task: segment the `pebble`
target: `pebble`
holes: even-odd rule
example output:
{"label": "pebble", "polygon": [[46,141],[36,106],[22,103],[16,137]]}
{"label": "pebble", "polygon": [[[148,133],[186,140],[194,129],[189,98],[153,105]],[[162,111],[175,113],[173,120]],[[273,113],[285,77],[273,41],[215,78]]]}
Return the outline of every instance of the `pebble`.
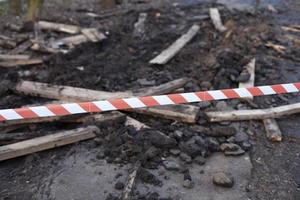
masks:
{"label": "pebble", "polygon": [[211,152],[215,152],[219,150],[219,143],[217,139],[213,137],[207,137],[206,140],[206,144],[208,148]]}
{"label": "pebble", "polygon": [[250,79],[250,75],[251,76],[249,72],[245,71],[243,71],[236,80],[238,82],[246,82]]}
{"label": "pebble", "polygon": [[125,186],[123,182],[119,181],[115,184],[114,188],[115,186],[115,189],[120,190],[122,190]]}
{"label": "pebble", "polygon": [[183,187],[190,189],[194,187],[194,182],[191,180],[186,179],[186,180],[183,181]]}
{"label": "pebble", "polygon": [[249,135],[248,137],[247,133],[240,131],[233,137],[235,138],[235,142],[239,144],[243,143],[244,142],[249,140]]}
{"label": "pebble", "polygon": [[178,149],[170,149],[169,151],[172,155],[176,156],[180,154],[180,150]]}
{"label": "pebble", "polygon": [[239,148],[238,150],[230,151],[226,151],[224,152],[225,156],[239,156],[244,154],[245,152],[243,149]]}
{"label": "pebble", "polygon": [[199,165],[204,165],[206,161],[206,159],[205,158],[201,156],[198,156],[194,158],[194,162],[198,164]]}
{"label": "pebble", "polygon": [[169,160],[164,160],[163,163],[163,167],[164,165],[165,169],[173,171],[178,171],[182,168],[181,167],[175,160],[167,159]]}
{"label": "pebble", "polygon": [[188,155],[184,153],[180,153],[180,156],[179,156],[181,160],[189,164],[192,163],[192,158]]}
{"label": "pebble", "polygon": [[222,172],[217,172],[213,174],[213,183],[218,186],[230,188],[233,187],[234,183],[234,179],[233,178],[230,174]]}
{"label": "pebble", "polygon": [[212,136],[220,136],[218,137],[225,136],[231,136],[235,135],[237,131],[235,130],[237,129],[232,126],[226,126],[228,127],[220,126],[215,126],[212,128],[212,132],[209,134]]}
{"label": "pebble", "polygon": [[220,149],[222,152],[227,151],[235,151],[241,148],[239,147],[241,146],[236,145],[238,144],[230,143],[223,143],[220,145]]}

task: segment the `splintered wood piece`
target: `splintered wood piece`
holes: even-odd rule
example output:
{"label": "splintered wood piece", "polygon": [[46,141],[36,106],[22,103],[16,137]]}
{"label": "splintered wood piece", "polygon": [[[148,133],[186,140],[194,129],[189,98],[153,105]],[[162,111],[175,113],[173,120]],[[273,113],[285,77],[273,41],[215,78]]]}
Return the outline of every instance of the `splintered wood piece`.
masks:
{"label": "splintered wood piece", "polygon": [[75,129],[67,131],[64,131],[53,134],[40,137],[8,145],[2,146],[0,148],[0,161],[1,161],[21,156],[41,151],[61,146],[73,143],[84,140],[90,139],[95,137],[96,133],[100,131],[96,126],[87,126],[89,127]]}
{"label": "splintered wood piece", "polygon": [[210,17],[215,27],[218,31],[223,32],[227,30],[227,28],[223,25],[220,15],[219,10],[216,8],[211,8],[209,9]]}
{"label": "splintered wood piece", "polygon": [[282,134],[280,129],[275,119],[264,119],[263,121],[266,132],[266,134],[267,138],[271,141],[277,142],[282,141]]}
{"label": "splintered wood piece", "polygon": [[280,53],[284,53],[284,52],[286,49],[287,48],[281,45],[278,45],[271,43],[273,42],[268,42],[264,45],[266,46],[273,49],[278,52]]}
{"label": "splintered wood piece", "polygon": [[94,31],[88,30],[90,31],[85,31],[85,34],[89,35],[89,37],[83,34],[67,37],[63,38],[58,40],[53,43],[53,46],[66,45],[73,47],[74,46],[78,45],[82,43],[88,42],[89,40],[97,42],[106,39],[106,37],[103,33],[96,31],[98,30],[92,30]]}
{"label": "splintered wood piece", "polygon": [[131,173],[129,174],[128,179],[127,181],[121,197],[121,200],[128,200],[132,197],[130,196],[134,188],[134,184],[135,185],[139,170],[140,170],[141,166],[141,165],[140,161],[137,161],[134,165],[134,166]]}
{"label": "splintered wood piece", "polygon": [[10,67],[23,66],[36,65],[41,64],[44,62],[40,59],[30,59],[26,60],[12,60],[8,61],[0,62],[0,66],[3,67]]}
{"label": "splintered wood piece", "polygon": [[167,119],[175,120],[180,122],[189,123],[193,124],[196,123],[198,111],[199,111],[199,108],[195,106],[189,105],[169,105],[167,106],[163,106],[144,108],[140,108],[132,110],[132,111],[143,114],[159,117]]}
{"label": "splintered wood piece", "polygon": [[40,44],[36,43],[35,43],[31,46],[31,50],[38,51],[44,53],[49,53],[51,54],[60,52],[59,50],[44,46]]}
{"label": "splintered wood piece", "polygon": [[[254,87],[255,77],[255,68],[256,60],[254,57],[246,67],[246,69],[250,75],[250,79],[246,82],[240,82],[239,84],[239,88],[241,88]],[[248,99],[253,99],[253,97],[249,97]]]}
{"label": "splintered wood piece", "polygon": [[159,85],[160,86],[155,86],[147,88],[143,88],[133,93],[137,96],[141,96],[154,95],[164,94],[169,93],[177,89],[182,87],[190,81],[192,79],[186,78],[181,78]]}
{"label": "splintered wood piece", "polygon": [[81,88],[66,86],[53,85],[44,83],[27,81],[22,81],[18,83],[16,87],[16,91],[20,93],[29,94],[34,96],[38,96],[46,98],[63,100],[68,101],[86,101],[101,100],[121,98],[129,97],[133,95],[131,92],[109,92],[92,90]]}
{"label": "splintered wood piece", "polygon": [[300,26],[299,25],[295,25],[291,27],[286,26],[282,26],[282,29],[285,31],[287,31],[299,33],[300,31]]}
{"label": "splintered wood piece", "polygon": [[80,27],[74,25],[70,25],[58,23],[44,21],[40,21],[36,23],[36,27],[39,29],[44,30],[56,31],[61,32],[72,34],[75,34],[80,32]]}
{"label": "splintered wood piece", "polygon": [[9,54],[19,54],[24,52],[29,48],[32,46],[32,42],[29,40],[27,40],[25,41],[19,45],[9,52]]}
{"label": "splintered wood piece", "polygon": [[10,55],[4,54],[0,54],[0,60],[27,60],[31,57],[28,55],[12,55],[8,54]]}
{"label": "splintered wood piece", "polygon": [[96,28],[84,28],[86,29],[82,29],[81,31],[83,34],[84,35],[91,41],[93,42],[97,42],[102,40],[106,38],[106,36],[98,31]]}
{"label": "splintered wood piece", "polygon": [[207,112],[205,113],[208,118],[210,122],[234,121],[259,120],[273,118],[278,118],[282,116],[288,115],[295,114],[300,112],[300,103],[296,103],[294,104],[286,105],[272,108],[264,109],[244,110],[224,111],[213,111]]}
{"label": "splintered wood piece", "polygon": [[193,25],[186,34],[183,35],[178,39],[170,46],[166,49],[164,51],[149,62],[151,64],[165,64],[175,56],[188,42],[192,40],[199,30],[201,28],[197,25]]}

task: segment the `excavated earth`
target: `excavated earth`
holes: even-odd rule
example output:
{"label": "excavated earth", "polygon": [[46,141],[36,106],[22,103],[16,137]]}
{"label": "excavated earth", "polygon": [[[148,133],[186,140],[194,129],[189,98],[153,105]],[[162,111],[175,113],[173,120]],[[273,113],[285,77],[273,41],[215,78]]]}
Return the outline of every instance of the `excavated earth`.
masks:
{"label": "excavated earth", "polygon": [[[266,108],[300,101],[299,93],[278,96],[256,97],[252,104],[239,100],[194,104],[200,108],[197,124],[193,125],[137,114],[129,115],[153,128],[146,130],[136,131],[133,127],[124,125],[124,120],[99,125],[100,132],[95,139],[0,162],[0,199],[118,199],[132,165],[138,161],[143,164],[132,199],[295,199],[300,199],[300,149],[299,116],[295,115],[279,119],[278,122],[283,134],[283,142],[273,143],[266,139],[263,124],[259,121],[253,121],[237,123],[208,123],[202,113],[206,110],[216,110]],[[85,27],[98,27],[108,38],[98,43],[85,43],[66,54],[47,55],[28,51],[33,57],[43,58],[44,64],[33,67],[0,68],[0,108],[10,108],[46,102],[50,100],[15,93],[14,86],[20,80],[27,80],[113,92],[138,89],[158,85],[179,78],[188,77],[192,80],[184,87],[184,92],[238,87],[237,79],[243,68],[252,58],[256,57],[256,85],[261,85],[294,82],[299,81],[299,43],[289,40],[288,34],[300,40],[300,34],[283,32],[281,26],[299,23],[300,4],[296,1],[268,1],[256,7],[251,1],[185,1],[149,3],[150,7],[141,11],[133,9],[127,13],[99,19],[86,16],[86,12],[98,12],[101,8],[96,1],[73,1],[69,5],[57,1],[45,2],[40,19]],[[194,24],[199,24],[200,30],[194,39],[189,43],[169,62],[163,66],[149,65],[149,61],[189,29]],[[63,130],[73,129],[80,125],[55,122],[29,126],[15,132],[35,132],[40,136]],[[222,188],[212,185],[212,174],[215,169],[231,173],[236,180],[233,188]],[[4,13],[0,19],[1,34],[14,37],[22,33],[34,37],[32,32],[17,33],[7,28],[7,23],[20,24],[20,18]],[[225,33],[219,33],[212,24],[208,16],[208,7],[219,7],[224,24],[230,29]],[[227,141],[233,142],[246,152],[244,155],[233,157],[224,156],[220,151],[220,145]],[[145,33],[138,37],[133,35],[134,25],[140,12],[145,12],[149,15],[145,21]],[[68,35],[54,32],[43,32],[38,36],[45,41]],[[285,46],[286,50],[280,53],[266,46],[267,41]],[[160,140],[157,131],[161,131],[170,137],[170,141]],[[269,11],[267,4],[273,5],[278,12]],[[0,49],[0,53],[8,53],[8,49]],[[211,136],[219,133],[226,136]]]}

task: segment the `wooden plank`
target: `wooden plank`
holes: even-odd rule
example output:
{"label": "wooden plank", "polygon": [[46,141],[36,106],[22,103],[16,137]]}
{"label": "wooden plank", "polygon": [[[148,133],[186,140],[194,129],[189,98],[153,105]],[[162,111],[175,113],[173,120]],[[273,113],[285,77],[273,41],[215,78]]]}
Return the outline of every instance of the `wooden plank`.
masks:
{"label": "wooden plank", "polygon": [[10,55],[4,54],[0,54],[0,60],[27,60],[31,57],[28,55],[14,55],[8,54]]}
{"label": "wooden plank", "polygon": [[170,46],[166,49],[164,51],[149,62],[151,64],[165,64],[175,56],[188,42],[192,40],[199,30],[201,28],[197,25],[193,25],[186,34],[183,35],[178,39]]}
{"label": "wooden plank", "polygon": [[266,132],[266,134],[267,138],[271,141],[277,142],[282,141],[282,134],[280,129],[275,119],[264,119],[263,121]]}
{"label": "wooden plank", "polygon": [[209,9],[210,17],[215,27],[218,31],[223,32],[227,31],[227,28],[223,25],[220,15],[219,10],[216,8],[211,8]]}
{"label": "wooden plank", "polygon": [[61,23],[57,23],[44,21],[40,21],[36,23],[36,27],[39,29],[44,30],[55,31],[67,33],[71,34],[75,34],[80,32],[80,28],[79,26],[63,24]]}
{"label": "wooden plank", "polygon": [[41,151],[61,146],[73,143],[80,141],[89,139],[94,138],[99,130],[96,126],[87,126],[89,127],[75,129],[67,131],[60,132],[53,134],[40,137],[20,142],[8,145],[2,146],[0,148],[0,161],[1,161],[21,156]]}
{"label": "wooden plank", "polygon": [[189,123],[193,124],[196,123],[198,111],[199,111],[199,108],[195,106],[189,105],[170,105],[166,106],[160,106],[156,107],[142,108],[135,109],[132,111],[139,113],[167,119],[175,120],[180,122]]}
{"label": "wooden plank", "polygon": [[38,96],[46,98],[63,100],[66,101],[86,101],[101,100],[121,98],[129,97],[133,95],[130,91],[124,92],[109,92],[92,90],[81,88],[67,86],[53,85],[44,83],[27,81],[21,81],[17,84],[16,89],[16,91],[20,93],[29,94],[34,96]]}
{"label": "wooden plank", "polygon": [[121,197],[121,200],[130,200],[131,198],[131,194],[134,188],[138,174],[139,171],[141,167],[141,165],[140,161],[137,161],[134,165],[132,171],[129,175],[124,189]]}
{"label": "wooden plank", "polygon": [[296,103],[294,104],[286,105],[272,108],[264,109],[244,110],[224,111],[213,111],[207,112],[205,113],[208,118],[210,122],[234,121],[255,120],[259,120],[271,118],[278,118],[287,115],[295,114],[300,112],[300,103]]}
{"label": "wooden plank", "polygon": [[29,66],[42,64],[44,62],[40,59],[29,59],[27,60],[13,60],[0,62],[0,66],[3,67],[10,67],[25,66]]}
{"label": "wooden plank", "polygon": [[[248,72],[250,75],[250,79],[246,82],[240,82],[239,84],[239,88],[241,88],[254,87],[255,79],[255,68],[256,60],[254,57],[247,65],[245,68]],[[249,97],[246,99],[253,99],[253,97]]]}

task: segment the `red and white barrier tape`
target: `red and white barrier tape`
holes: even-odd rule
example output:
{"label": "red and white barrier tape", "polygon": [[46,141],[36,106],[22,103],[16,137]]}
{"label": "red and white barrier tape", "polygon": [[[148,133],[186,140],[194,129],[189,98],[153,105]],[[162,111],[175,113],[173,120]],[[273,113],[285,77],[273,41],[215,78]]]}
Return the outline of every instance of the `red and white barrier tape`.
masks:
{"label": "red and white barrier tape", "polygon": [[0,121],[27,119],[46,117],[70,115],[84,113],[93,113],[106,111],[121,110],[133,108],[139,108],[163,105],[170,105],[205,101],[218,100],[241,98],[270,95],[276,94],[293,93],[300,91],[300,82],[295,83],[272,85],[244,88],[240,88],[208,91],[184,93],[173,94],[152,96],[136,97],[119,99],[88,102],[76,103],[70,103],[51,105],[28,107],[13,109],[6,109],[0,110]]}

